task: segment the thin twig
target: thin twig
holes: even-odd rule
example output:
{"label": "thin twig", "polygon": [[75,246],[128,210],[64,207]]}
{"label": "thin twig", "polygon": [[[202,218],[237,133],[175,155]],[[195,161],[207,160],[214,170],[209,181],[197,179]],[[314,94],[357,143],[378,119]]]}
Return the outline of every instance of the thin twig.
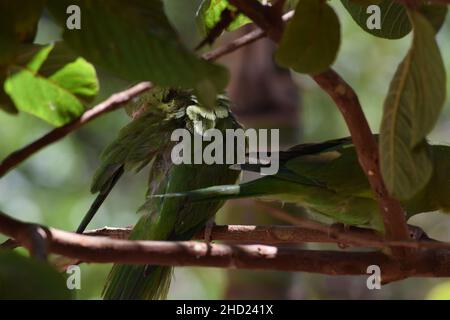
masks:
{"label": "thin twig", "polygon": [[[265,31],[261,29],[256,29],[235,40],[210,52],[204,54],[203,58],[207,60],[214,60],[220,57],[235,51],[240,48],[250,44],[258,40],[263,38],[267,35]],[[294,11],[290,11],[283,15],[283,21],[287,22],[293,17]]]}
{"label": "thin twig", "polygon": [[49,145],[63,138],[70,133],[100,116],[108,112],[110,112],[120,107],[124,104],[145,91],[149,90],[153,85],[149,82],[143,82],[119,93],[114,94],[109,98],[91,109],[87,110],[82,116],[74,120],[63,126],[56,128],[28,145],[8,155],[0,164],[0,178],[8,172],[37,152]]}

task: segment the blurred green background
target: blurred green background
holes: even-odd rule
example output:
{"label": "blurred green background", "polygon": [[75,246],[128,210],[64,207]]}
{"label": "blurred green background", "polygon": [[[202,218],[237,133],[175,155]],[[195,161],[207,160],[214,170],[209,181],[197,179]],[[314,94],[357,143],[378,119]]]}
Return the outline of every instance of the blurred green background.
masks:
{"label": "blurred green background", "polygon": [[[60,142],[45,149],[0,180],[0,210],[26,221],[32,221],[67,230],[74,230],[95,197],[89,193],[90,180],[99,162],[100,153],[107,144],[115,138],[118,130],[130,120],[123,111],[116,111],[89,124]],[[367,290],[365,277],[333,277],[301,273],[281,273],[265,271],[236,271],[208,268],[177,268],[171,289],[170,299],[268,298],[306,299],[399,299],[450,298],[450,280],[415,278],[384,286],[381,290]],[[397,65],[406,53],[412,36],[393,41],[376,38],[362,31],[345,11],[339,1],[334,0],[330,3],[337,11],[341,21],[343,40],[335,68],[357,91],[373,131],[378,131],[384,98]],[[296,86],[295,101],[298,126],[292,130],[286,129],[284,140],[293,143],[317,141],[349,135],[345,125],[337,109],[329,98],[311,79],[303,75],[291,74]],[[114,190],[92,223],[90,228],[106,226],[131,226],[137,219],[135,211],[143,202],[145,190],[146,171],[134,176],[127,175]],[[0,112],[0,158],[41,136],[52,128],[42,121],[24,113],[14,117]],[[166,11],[187,45],[194,48],[200,38],[193,18],[199,1],[165,0]],[[96,299],[100,297],[103,284],[111,266],[107,264],[82,264],[81,290],[77,290],[77,297],[81,299]],[[410,223],[421,226],[431,236],[441,240],[450,241],[450,217],[439,213],[428,213],[415,217]],[[218,223],[248,223],[255,220],[248,216],[252,209],[251,202],[237,203],[226,206],[218,218]],[[450,104],[449,99],[437,126],[430,136],[431,142],[450,143]],[[101,93],[96,102],[102,100],[112,93],[129,85],[98,70],[101,81]],[[44,43],[58,39],[60,32],[45,14],[40,22],[37,42]],[[450,18],[438,36],[448,75],[450,72]],[[265,290],[254,290],[245,295],[241,291],[260,287],[263,282]],[[237,90],[246,91],[246,82],[241,82]],[[233,64],[237,58],[232,54],[226,62]],[[254,123],[242,120],[249,125]]]}

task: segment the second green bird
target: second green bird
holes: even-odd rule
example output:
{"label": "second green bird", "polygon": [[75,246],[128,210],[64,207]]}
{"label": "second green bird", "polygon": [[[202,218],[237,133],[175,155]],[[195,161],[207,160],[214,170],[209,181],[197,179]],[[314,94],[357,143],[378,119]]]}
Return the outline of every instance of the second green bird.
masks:
{"label": "second green bird", "polygon": [[[346,225],[367,226],[383,233],[383,224],[380,217],[378,206],[367,179],[359,164],[354,146],[349,138],[344,138],[316,144],[302,144],[280,153],[280,169],[277,174],[260,178],[240,185],[227,185],[210,187],[183,193],[174,193],[154,196],[169,198],[181,197],[196,202],[222,200],[237,198],[253,197],[265,200],[273,200],[301,205],[313,212],[321,214]],[[408,217],[418,213],[437,210],[450,211],[450,182],[448,174],[450,170],[450,147],[442,145],[428,145],[434,164],[434,173],[426,187],[409,200],[402,203]],[[260,172],[261,165],[248,165],[240,165],[241,170]]]}

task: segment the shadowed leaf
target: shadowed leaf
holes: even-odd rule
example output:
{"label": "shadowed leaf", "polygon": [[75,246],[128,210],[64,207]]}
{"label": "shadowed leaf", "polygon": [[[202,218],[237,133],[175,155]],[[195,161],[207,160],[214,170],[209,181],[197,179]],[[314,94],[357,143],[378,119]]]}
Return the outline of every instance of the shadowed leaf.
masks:
{"label": "shadowed leaf", "polygon": [[213,105],[216,94],[224,89],[228,80],[228,73],[224,68],[209,62],[201,60],[183,46],[178,36],[165,15],[162,0],[131,0],[127,1],[113,0],[104,1],[92,0],[50,0],[48,4],[50,11],[57,19],[61,25],[65,26],[67,16],[66,9],[68,5],[75,4],[81,7],[81,30],[70,30],[65,27],[63,37],[70,47],[90,61],[103,67],[126,79],[137,81],[152,81],[156,84],[163,86],[180,86],[186,88],[195,88],[202,102],[209,106]]}
{"label": "shadowed leaf", "polygon": [[[342,3],[354,20],[362,29],[371,34],[378,37],[390,39],[398,39],[404,37],[411,31],[411,27],[405,7],[393,0],[383,0],[376,5],[380,8],[381,24],[381,29],[369,29],[367,26],[367,21],[371,14],[366,12],[369,5],[362,5],[350,0],[341,0]],[[372,3],[375,4],[376,0]]]}
{"label": "shadowed leaf", "polygon": [[12,251],[4,251],[0,253],[0,299],[51,299],[64,300],[72,298],[72,294],[68,289],[64,277],[58,272],[48,265],[26,257]]}
{"label": "shadowed leaf", "polygon": [[445,100],[446,86],[446,75],[441,55],[435,39],[435,31],[429,22],[419,12],[411,12],[410,16],[414,27],[414,35],[411,47],[407,55],[399,66],[390,85],[389,92],[385,101],[384,112],[380,132],[380,144],[381,170],[388,189],[391,194],[402,200],[409,199],[424,187],[431,177],[433,169],[429,153],[423,142],[426,136],[434,126],[439,116]]}
{"label": "shadowed leaf", "polygon": [[339,21],[335,12],[326,2],[314,0],[301,0],[298,4],[294,16],[287,26],[275,56],[277,62],[282,66],[291,68],[296,71],[301,73],[316,74],[325,70],[335,61],[340,44],[340,26]]}
{"label": "shadowed leaf", "polygon": [[35,36],[40,15],[43,8],[44,0],[2,0],[0,3],[0,28],[1,32],[0,43],[0,108],[10,113],[17,113],[17,110],[9,98],[5,93],[3,89],[5,79],[6,81],[9,66],[14,60],[21,44],[32,42]]}

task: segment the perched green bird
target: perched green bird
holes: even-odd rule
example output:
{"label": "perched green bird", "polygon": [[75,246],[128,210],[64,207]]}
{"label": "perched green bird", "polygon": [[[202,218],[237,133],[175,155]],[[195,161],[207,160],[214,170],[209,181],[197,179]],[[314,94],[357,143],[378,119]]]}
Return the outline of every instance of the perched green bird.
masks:
{"label": "perched green bird", "polygon": [[[192,136],[195,133],[201,135],[209,128],[215,128],[221,131],[240,127],[230,112],[228,100],[222,96],[217,99],[216,108],[212,110],[203,108],[198,105],[197,99],[188,92],[170,89],[158,89],[134,102],[129,112],[134,115],[139,114],[132,122],[121,130],[119,136],[102,154],[102,164],[95,175],[92,187],[92,192],[100,192],[101,199],[108,193],[122,172],[132,170],[139,170],[147,165],[151,165],[148,194],[181,192],[214,185],[235,183],[239,175],[237,171],[229,169],[227,165],[186,164],[174,165],[171,159],[171,152],[175,142],[171,141],[172,132],[176,129],[186,128]],[[142,215],[133,229],[129,238],[133,240],[190,240],[216,213],[223,204],[221,200],[198,203],[193,203],[179,198],[159,199],[149,197],[141,209]],[[172,272],[172,267],[118,264],[113,266],[104,291],[104,299],[164,299],[168,293]],[[94,204],[84,224],[88,222],[97,208],[101,200]]]}
{"label": "perched green bird", "polygon": [[[367,179],[359,164],[354,146],[349,138],[344,138],[316,144],[302,144],[280,153],[280,169],[277,174],[260,178],[240,185],[226,185],[204,188],[183,193],[157,195],[153,197],[174,198],[184,198],[194,202],[223,200],[237,198],[254,197],[263,200],[273,200],[300,205],[313,212],[321,214],[346,225],[365,226],[383,232],[384,227],[380,216],[378,206]],[[408,217],[418,213],[439,210],[450,211],[450,203],[448,173],[450,169],[450,147],[441,145],[427,145],[431,152],[434,163],[434,173],[427,186],[411,199],[402,203]],[[258,164],[240,164],[240,169],[250,171],[259,172],[262,165]]]}

